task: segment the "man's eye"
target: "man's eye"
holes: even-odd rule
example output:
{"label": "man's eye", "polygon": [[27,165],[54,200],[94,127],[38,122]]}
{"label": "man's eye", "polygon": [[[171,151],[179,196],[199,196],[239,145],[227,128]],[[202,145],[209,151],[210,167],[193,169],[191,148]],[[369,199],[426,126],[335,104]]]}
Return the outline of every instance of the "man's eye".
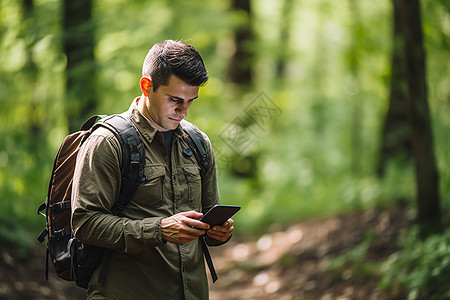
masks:
{"label": "man's eye", "polygon": [[174,103],[177,103],[179,101],[177,99],[169,98],[170,101]]}

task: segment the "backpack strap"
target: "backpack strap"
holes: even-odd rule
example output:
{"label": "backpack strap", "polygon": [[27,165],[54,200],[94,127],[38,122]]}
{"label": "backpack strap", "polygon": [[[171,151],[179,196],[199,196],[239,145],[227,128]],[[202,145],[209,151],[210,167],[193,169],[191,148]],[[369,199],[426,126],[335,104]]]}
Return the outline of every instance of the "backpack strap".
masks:
{"label": "backpack strap", "polygon": [[[194,155],[198,162],[200,167],[201,176],[202,178],[205,176],[206,168],[208,165],[208,160],[207,153],[205,149],[204,138],[199,129],[193,124],[183,119],[180,123],[183,129],[187,134],[184,138],[189,147],[194,151],[195,155]],[[212,278],[213,283],[217,282],[218,277],[216,272],[214,266],[211,256],[206,243],[203,236],[199,238],[202,250]]]}
{"label": "backpack strap", "polygon": [[183,119],[180,123],[183,129],[187,134],[184,138],[189,147],[194,151],[195,155],[194,155],[198,162],[201,169],[201,175],[203,176],[207,166],[208,166],[208,159],[206,150],[204,144],[204,138],[199,129],[193,124]]}
{"label": "backpack strap", "polygon": [[139,184],[139,178],[141,167],[143,166],[145,158],[144,147],[137,131],[131,123],[123,117],[119,115],[113,115],[102,119],[95,125],[108,128],[109,130],[113,132],[121,145],[122,149],[122,182],[119,196],[115,204],[112,208],[112,214],[117,216],[133,196]]}
{"label": "backpack strap", "polygon": [[[130,122],[120,115],[113,115],[102,119],[94,126],[93,130],[101,126],[106,128],[114,133],[122,148],[122,181],[119,196],[111,211],[113,215],[119,215],[122,210],[135,193],[139,183],[139,179],[140,171],[145,162],[145,156],[144,147],[137,131],[133,125]],[[106,282],[106,276],[107,262],[111,254],[111,251],[105,251],[101,263],[98,281],[104,283]]]}
{"label": "backpack strap", "polygon": [[102,119],[106,117],[106,115],[94,115],[84,122],[80,129],[82,131],[88,130],[92,128],[97,120],[98,118]]}

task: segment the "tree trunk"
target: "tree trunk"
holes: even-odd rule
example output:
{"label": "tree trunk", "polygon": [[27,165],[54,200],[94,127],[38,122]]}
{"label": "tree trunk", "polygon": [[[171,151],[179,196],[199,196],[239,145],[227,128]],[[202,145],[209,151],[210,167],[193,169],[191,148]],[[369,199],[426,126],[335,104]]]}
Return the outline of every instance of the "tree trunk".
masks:
{"label": "tree trunk", "polygon": [[384,175],[387,164],[390,159],[395,157],[400,158],[405,158],[408,162],[412,156],[411,135],[410,125],[408,117],[408,104],[407,100],[408,96],[408,89],[406,76],[405,39],[403,27],[405,14],[399,6],[399,0],[393,0],[393,43],[391,69],[390,94],[388,111],[384,123],[380,148],[380,154],[377,169],[377,174],[380,178]]}
{"label": "tree trunk", "polygon": [[419,0],[399,0],[400,5],[405,14],[405,53],[407,69],[407,78],[409,94],[408,99],[412,138],[412,146],[416,176],[417,192],[417,220],[421,226],[424,235],[440,230],[441,222],[441,218],[438,179],[438,173],[434,153],[432,130],[427,95],[426,73],[420,5]]}
{"label": "tree trunk", "polygon": [[319,18],[317,26],[315,26],[313,34],[315,38],[314,52],[312,66],[308,76],[313,94],[314,100],[312,104],[311,111],[313,122],[313,126],[316,136],[322,136],[324,133],[328,123],[327,112],[327,108],[329,105],[327,98],[325,95],[327,72],[327,65],[329,58],[328,52],[330,49],[327,43],[325,24],[330,16],[330,12],[329,3],[322,2],[318,5],[319,9],[318,18]]}
{"label": "tree trunk", "polygon": [[[24,92],[29,98],[29,105],[30,109],[29,114],[29,128],[31,139],[39,139],[42,128],[43,120],[38,111],[39,111],[38,107],[43,104],[39,104],[39,95],[37,87],[39,76],[39,69],[35,62],[33,52],[33,48],[37,40],[34,17],[34,5],[33,0],[22,0],[23,16],[23,29],[22,33],[24,37],[25,43],[26,59],[23,73],[26,78],[27,84],[23,87],[28,89]],[[33,140],[30,144],[31,148],[35,146]]]}
{"label": "tree trunk", "polygon": [[251,69],[253,61],[253,33],[251,27],[251,17],[250,0],[233,0],[231,9],[234,11],[242,11],[246,16],[246,21],[235,31],[234,39],[236,50],[230,62],[229,77],[231,82],[244,86],[252,84],[252,74]]}
{"label": "tree trunk", "polygon": [[92,20],[92,0],[63,0],[64,14],[64,19],[63,28],[64,32],[63,41],[63,48],[67,58],[66,77],[67,75],[66,87],[67,91],[67,111],[70,132],[78,129],[84,119],[94,111],[96,107],[95,82],[96,77],[94,72],[96,71],[93,52],[94,48],[94,24]]}
{"label": "tree trunk", "polygon": [[280,40],[278,57],[276,69],[276,78],[279,82],[283,83],[285,74],[288,57],[290,40],[290,30],[292,23],[292,18],[294,10],[294,0],[284,0],[282,9],[280,29],[280,35],[279,42]]}
{"label": "tree trunk", "polygon": [[353,175],[357,176],[361,175],[362,163],[362,156],[361,149],[362,137],[361,137],[363,113],[362,104],[362,100],[360,96],[360,78],[359,74],[360,70],[360,55],[359,48],[360,42],[359,42],[363,29],[358,5],[359,1],[355,0],[350,0],[350,6],[352,14],[351,14],[353,22],[354,33],[353,35],[355,40],[350,50],[349,57],[349,63],[351,74],[353,88],[346,88],[348,94],[351,98],[352,102],[352,152],[351,167]]}

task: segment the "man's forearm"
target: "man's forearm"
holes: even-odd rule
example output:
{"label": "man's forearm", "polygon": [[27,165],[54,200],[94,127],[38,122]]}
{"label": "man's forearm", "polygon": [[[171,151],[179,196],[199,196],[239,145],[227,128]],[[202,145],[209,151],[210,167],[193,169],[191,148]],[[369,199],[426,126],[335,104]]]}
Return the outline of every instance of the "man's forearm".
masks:
{"label": "man's forearm", "polygon": [[141,253],[150,248],[156,247],[163,243],[161,236],[161,217],[147,218],[143,220],[133,220],[108,214],[95,213],[88,217],[86,221],[81,223],[81,216],[75,213],[72,221],[76,237],[82,242],[115,250],[121,252],[133,254]]}

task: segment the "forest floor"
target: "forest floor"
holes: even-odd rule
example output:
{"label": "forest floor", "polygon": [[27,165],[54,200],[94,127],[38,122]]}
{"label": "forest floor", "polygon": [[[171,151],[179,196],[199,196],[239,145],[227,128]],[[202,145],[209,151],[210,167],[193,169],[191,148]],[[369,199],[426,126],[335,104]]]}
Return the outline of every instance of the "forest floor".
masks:
{"label": "forest floor", "polygon": [[[398,250],[397,243],[411,222],[403,208],[394,208],[387,210],[370,210],[362,212],[303,222],[284,228],[274,228],[260,238],[237,238],[220,247],[210,249],[219,278],[216,283],[210,285],[210,300],[266,299],[287,300],[295,299],[334,300],[349,300],[353,299],[372,300],[378,299],[389,300],[407,298],[398,291],[387,294],[380,290],[378,272],[379,266],[389,255]],[[51,269],[48,282],[44,283],[44,246],[38,247],[28,259],[21,258],[12,250],[3,244],[0,248],[0,299],[85,299],[85,290],[76,287],[74,283],[59,280]]]}

